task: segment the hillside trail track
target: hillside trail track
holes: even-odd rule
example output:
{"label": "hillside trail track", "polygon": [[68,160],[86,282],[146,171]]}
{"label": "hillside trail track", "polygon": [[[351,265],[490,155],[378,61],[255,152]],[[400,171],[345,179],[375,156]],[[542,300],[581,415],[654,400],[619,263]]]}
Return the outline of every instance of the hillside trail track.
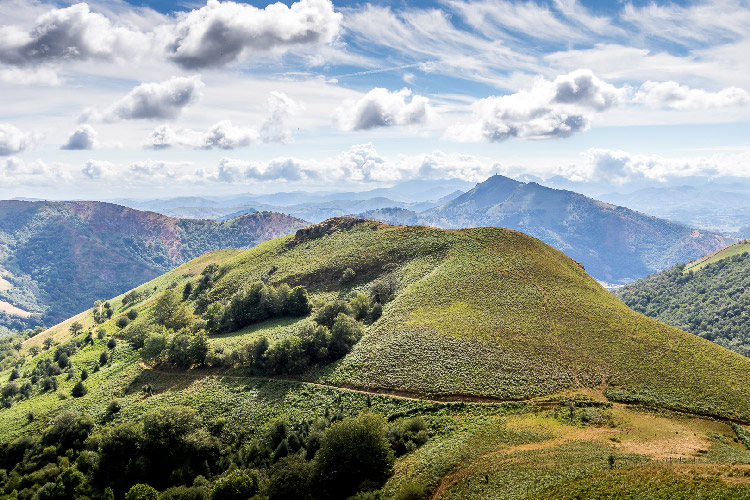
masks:
{"label": "hillside trail track", "polygon": [[338,390],[352,393],[376,396],[384,396],[399,399],[437,404],[460,403],[465,403],[491,405],[498,405],[514,403],[523,403],[538,406],[551,406],[560,405],[559,401],[539,399],[517,400],[507,400],[485,396],[451,395],[440,396],[439,398],[424,396],[406,391],[370,389],[346,385],[342,386],[301,380],[292,378],[232,375],[214,372],[186,371],[160,370],[149,367],[144,362],[138,362],[142,369],[169,376],[184,377],[196,380],[204,378],[211,378],[268,382],[283,382],[320,388]]}

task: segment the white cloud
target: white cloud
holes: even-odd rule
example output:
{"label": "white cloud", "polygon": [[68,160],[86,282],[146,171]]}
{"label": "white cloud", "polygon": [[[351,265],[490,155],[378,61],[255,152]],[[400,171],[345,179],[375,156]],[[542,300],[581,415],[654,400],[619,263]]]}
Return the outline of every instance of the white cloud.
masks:
{"label": "white cloud", "polygon": [[237,127],[229,120],[223,120],[213,125],[207,132],[203,133],[189,129],[174,129],[167,125],[161,125],[155,129],[144,146],[150,149],[165,149],[173,146],[200,149],[210,149],[215,148],[228,150],[256,144],[285,143],[291,140],[292,133],[286,123],[290,115],[301,107],[297,102],[290,98],[284,93],[273,91],[266,102],[269,109],[269,114],[258,130],[253,128]]}
{"label": "white cloud", "polygon": [[162,82],[143,83],[132,89],[129,93],[102,112],[88,108],[83,113],[80,118],[83,121],[95,119],[110,121],[137,119],[173,119],[178,117],[184,108],[200,100],[201,91],[204,86],[199,75],[190,77],[174,77]]}
{"label": "white cloud", "polygon": [[117,166],[111,162],[98,160],[88,160],[81,172],[86,177],[92,180],[113,179],[117,177],[116,172]]}
{"label": "white cloud", "polygon": [[[412,96],[411,90],[405,88],[395,92],[391,92],[383,88],[374,88],[358,101],[346,100],[334,113],[334,121],[339,128],[349,131],[360,130],[366,130],[378,127],[413,125],[425,123],[433,112],[426,97],[418,95]],[[406,100],[411,96],[410,102]]]}
{"label": "white cloud", "polygon": [[62,145],[60,149],[69,150],[90,150],[98,147],[98,133],[89,125],[84,124],[79,126],[69,137],[65,144]]}
{"label": "white cloud", "polygon": [[726,88],[717,92],[710,92],[703,89],[690,88],[673,81],[661,82],[648,81],[641,85],[633,98],[635,102],[643,103],[653,108],[668,107],[679,110],[696,110],[744,106],[750,104],[750,95],[745,90],[735,87]]}
{"label": "white cloud", "polygon": [[338,32],[342,16],[335,12],[331,0],[300,0],[289,7],[280,2],[269,5],[263,10],[247,4],[209,0],[206,6],[184,15],[172,29],[167,44],[168,57],[181,67],[190,69],[222,66],[247,56],[278,51],[299,46],[307,46],[332,42]]}
{"label": "white cloud", "polygon": [[641,180],[664,181],[671,177],[704,176],[710,177],[727,176],[750,177],[750,151],[733,154],[719,154],[708,157],[704,156],[684,158],[668,158],[656,155],[633,154],[620,150],[592,148],[583,153],[584,162],[570,165],[561,169],[559,173],[572,180],[605,182],[620,185],[628,182]]}
{"label": "white cloud", "polygon": [[0,123],[0,156],[8,156],[22,152],[33,146],[39,139],[38,133],[24,133],[13,125]]}
{"label": "white cloud", "polygon": [[12,67],[0,69],[0,83],[22,86],[38,85],[49,86],[59,86],[62,82],[56,70],[44,67],[24,68],[16,68]]}
{"label": "white cloud", "polygon": [[51,10],[38,18],[35,26],[29,30],[13,25],[0,27],[0,62],[7,64],[21,66],[29,64],[83,60],[111,60],[116,57],[134,53],[146,45],[146,39],[143,33],[120,26],[115,26],[102,14],[91,12],[87,4],[80,3],[64,8]]}
{"label": "white cloud", "polygon": [[531,89],[504,96],[481,99],[473,104],[474,121],[449,127],[445,134],[447,138],[463,142],[498,142],[512,138],[541,139],[566,137],[588,129],[592,116],[618,105],[623,99],[626,91],[601,80],[590,71],[581,69],[558,77],[553,81],[537,79]]}
{"label": "white cloud", "polygon": [[10,157],[5,159],[0,160],[0,186],[5,187],[32,186],[47,186],[69,181],[71,177],[62,167],[62,165],[56,163],[50,164],[39,160],[28,162],[16,157]]}

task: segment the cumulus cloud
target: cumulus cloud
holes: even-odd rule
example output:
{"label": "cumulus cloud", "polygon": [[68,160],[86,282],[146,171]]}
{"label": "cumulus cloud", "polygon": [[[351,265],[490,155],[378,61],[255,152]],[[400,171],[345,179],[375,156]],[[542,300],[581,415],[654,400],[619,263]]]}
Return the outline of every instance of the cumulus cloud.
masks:
{"label": "cumulus cloud", "polygon": [[65,144],[62,145],[60,149],[67,150],[90,150],[96,148],[98,145],[98,133],[89,125],[84,124],[79,126],[69,137]]}
{"label": "cumulus cloud", "polygon": [[84,176],[92,180],[98,180],[112,178],[116,177],[117,166],[111,162],[98,160],[88,160],[81,172]]}
{"label": "cumulus cloud", "polygon": [[83,121],[98,119],[98,120],[111,121],[135,119],[176,119],[186,107],[199,100],[202,89],[204,85],[199,76],[190,77],[174,77],[162,82],[143,83],[132,89],[129,93],[102,112],[89,108],[84,111],[80,118]]}
{"label": "cumulus cloud", "polygon": [[254,180],[255,181],[299,181],[309,179],[319,179],[320,166],[315,162],[292,158],[277,158],[267,162],[257,161],[246,161],[227,158],[223,158],[219,163],[218,169],[214,172],[208,174],[204,177],[209,180],[229,183]]}
{"label": "cumulus cloud", "polygon": [[0,156],[8,156],[22,152],[33,146],[37,142],[39,138],[36,133],[24,133],[13,125],[0,123]]}
{"label": "cumulus cloud", "polygon": [[476,101],[473,106],[474,121],[453,126],[446,131],[447,138],[463,142],[498,142],[513,138],[532,139],[543,139],[567,137],[589,128],[592,116],[620,104],[625,96],[627,89],[619,89],[595,76],[590,70],[580,69],[567,74],[559,76],[554,80],[537,79],[530,90],[522,90],[514,94],[498,97],[490,97]]}
{"label": "cumulus cloud", "polygon": [[35,26],[28,31],[16,26],[0,26],[0,62],[14,66],[71,60],[111,60],[118,56],[132,53],[145,45],[147,39],[143,33],[120,26],[115,26],[102,14],[91,12],[87,4],[81,3],[64,8],[51,10],[38,18]]}
{"label": "cumulus cloud", "polygon": [[161,125],[154,130],[144,146],[151,149],[165,149],[173,146],[200,149],[210,149],[215,148],[228,150],[260,143],[287,143],[291,138],[291,131],[287,125],[287,120],[292,113],[301,106],[298,103],[281,92],[272,92],[267,101],[269,116],[258,129],[234,126],[230,120],[221,121],[212,126],[208,131],[204,133],[189,129],[174,129],[167,125]]}
{"label": "cumulus cloud", "polygon": [[[423,123],[428,119],[432,112],[428,99],[419,95],[412,96],[411,90],[405,88],[395,92],[391,92],[383,88],[374,88],[358,101],[346,100],[341,107],[337,108],[334,113],[334,121],[339,128],[346,131],[361,130],[366,130],[378,127],[384,127],[406,125],[414,125]],[[411,96],[410,102],[406,100]]]}
{"label": "cumulus cloud", "polygon": [[53,185],[62,182],[66,182],[72,178],[62,165],[55,163],[50,164],[39,160],[28,162],[16,157],[10,157],[0,161],[0,186],[5,187],[24,186],[34,186]]}
{"label": "cumulus cloud", "polygon": [[668,107],[679,110],[696,110],[744,106],[750,104],[750,96],[746,90],[735,87],[729,87],[717,92],[710,92],[703,89],[696,89],[685,86],[673,81],[661,82],[646,81],[633,96],[633,102],[643,103],[652,108]]}
{"label": "cumulus cloud", "polygon": [[588,181],[597,181],[618,184],[641,180],[664,181],[671,177],[702,176],[714,177],[718,175],[750,177],[750,150],[737,154],[719,154],[708,157],[704,156],[685,158],[667,158],[657,155],[632,154],[621,150],[591,148],[582,154],[584,159],[583,163],[570,165],[561,169],[560,173],[571,180]]}
{"label": "cumulus cloud", "polygon": [[288,7],[280,2],[269,5],[262,10],[247,4],[209,0],[206,6],[184,15],[172,30],[167,46],[168,57],[183,68],[191,69],[222,66],[233,62],[246,55],[282,50],[298,46],[331,43],[338,32],[342,17],[340,13],[335,13],[331,0],[301,0]]}

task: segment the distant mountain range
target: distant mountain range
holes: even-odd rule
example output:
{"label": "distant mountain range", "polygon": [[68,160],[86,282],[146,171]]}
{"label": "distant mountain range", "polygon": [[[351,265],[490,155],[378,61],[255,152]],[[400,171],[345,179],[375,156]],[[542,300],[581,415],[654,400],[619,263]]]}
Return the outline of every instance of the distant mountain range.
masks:
{"label": "distant mountain range", "polygon": [[615,284],[623,284],[682,262],[694,259],[732,243],[734,239],[709,231],[696,230],[686,226],[593,199],[571,191],[549,188],[534,182],[525,183],[502,176],[496,175],[477,185],[471,190],[440,206],[418,213],[402,209],[381,209],[364,212],[363,216],[390,223],[429,225],[442,228],[458,228],[482,226],[497,226],[511,228],[536,237],[562,251],[583,264],[589,273],[600,281]]}
{"label": "distant mountain range", "polygon": [[143,200],[125,199],[111,200],[115,203],[140,210],[154,211],[169,216],[183,218],[209,218],[222,220],[257,211],[271,211],[285,213],[315,223],[333,217],[352,214],[368,210],[390,207],[404,208],[420,212],[444,203],[472,188],[474,184],[460,179],[446,180],[416,180],[403,182],[389,188],[378,188],[360,192],[283,192],[259,195],[252,194],[217,197],[180,197],[169,199]]}
{"label": "distant mountain range", "polygon": [[183,220],[103,202],[46,202],[0,201],[0,326],[19,328],[41,324],[50,325],[90,307],[94,300],[119,294],[151,279],[190,259],[212,250],[227,248],[248,248],[262,241],[295,231],[307,223],[290,216],[267,212],[250,214],[224,222],[205,220]]}

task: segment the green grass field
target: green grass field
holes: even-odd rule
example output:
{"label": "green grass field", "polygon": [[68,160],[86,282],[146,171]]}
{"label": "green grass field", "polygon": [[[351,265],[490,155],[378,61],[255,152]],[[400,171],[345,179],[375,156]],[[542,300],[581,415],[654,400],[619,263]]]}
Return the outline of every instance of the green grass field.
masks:
{"label": "green grass field", "polygon": [[750,251],[750,240],[743,240],[710,254],[702,258],[689,263],[685,267],[684,272],[697,271],[709,264],[731,256],[738,255]]}

